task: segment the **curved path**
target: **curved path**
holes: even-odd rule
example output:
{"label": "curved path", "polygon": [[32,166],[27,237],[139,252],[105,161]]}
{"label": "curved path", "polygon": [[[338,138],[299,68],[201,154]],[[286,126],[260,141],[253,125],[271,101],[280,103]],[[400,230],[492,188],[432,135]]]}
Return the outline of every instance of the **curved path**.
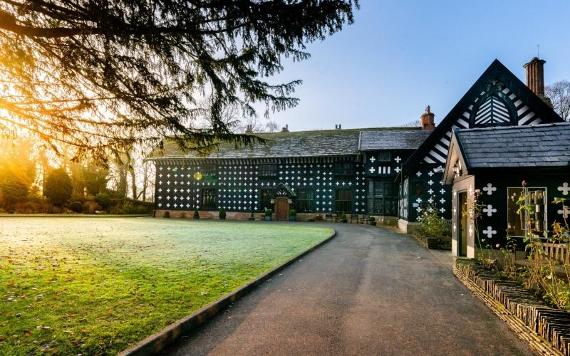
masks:
{"label": "curved path", "polygon": [[450,255],[425,250],[413,239],[384,229],[361,225],[335,225],[337,237],[284,270],[215,318],[193,336],[186,337],[166,352],[172,355],[257,355],[261,354],[282,355],[513,355],[530,355],[528,348],[509,329],[452,276]]}

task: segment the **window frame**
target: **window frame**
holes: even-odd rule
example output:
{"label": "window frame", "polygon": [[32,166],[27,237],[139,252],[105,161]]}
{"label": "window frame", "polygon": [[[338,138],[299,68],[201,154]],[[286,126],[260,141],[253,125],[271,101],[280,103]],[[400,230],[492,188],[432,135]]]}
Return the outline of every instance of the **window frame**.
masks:
{"label": "window frame", "polygon": [[[311,188],[296,188],[296,200],[295,205],[298,213],[309,213],[315,211],[315,191]],[[302,199],[304,193],[309,193],[310,199]]]}
{"label": "window frame", "polygon": [[336,162],[333,167],[334,173],[335,176],[339,176],[343,177],[350,176],[354,175],[354,174],[356,170],[356,166],[355,162],[349,161],[348,162],[344,161],[342,162]]}
{"label": "window frame", "polygon": [[[335,211],[338,213],[352,213],[354,202],[354,193],[353,189],[349,188],[336,188],[335,191]],[[340,191],[350,192],[351,198],[350,200],[339,200],[339,192],[342,192]],[[339,205],[344,205],[341,207],[345,208],[344,204],[345,205],[348,205],[349,209],[343,210],[345,209],[340,209]]]}
{"label": "window frame", "polygon": [[257,170],[257,174],[258,178],[263,179],[274,179],[278,178],[279,174],[279,168],[278,164],[259,164]]}
{"label": "window frame", "polygon": [[[510,197],[509,190],[514,189],[527,190],[543,190],[544,193],[542,214],[543,214],[542,228],[543,235],[548,234],[548,187],[544,186],[523,187],[519,186],[506,186],[506,213],[507,233],[509,236],[516,237],[520,237],[524,238],[528,230],[527,226],[521,227],[521,231],[525,234],[521,236],[516,234],[510,235],[511,231],[510,224]],[[523,221],[528,221],[526,215],[525,216]],[[525,215],[527,213],[525,210]]]}
{"label": "window frame", "polygon": [[[265,209],[274,209],[274,207],[271,201],[273,198],[275,194],[277,189],[275,188],[265,188],[259,190],[259,205],[261,210],[265,212]],[[263,204],[266,202],[264,198],[263,193],[267,192],[269,197],[267,201],[267,206]]]}
{"label": "window frame", "polygon": [[[205,187],[207,188],[202,188],[200,192],[200,210],[205,210],[207,211],[220,209],[218,207],[219,203],[218,190],[217,188]],[[206,204],[207,198],[208,196],[209,198],[208,200],[209,204]],[[206,194],[209,190],[210,194]]]}

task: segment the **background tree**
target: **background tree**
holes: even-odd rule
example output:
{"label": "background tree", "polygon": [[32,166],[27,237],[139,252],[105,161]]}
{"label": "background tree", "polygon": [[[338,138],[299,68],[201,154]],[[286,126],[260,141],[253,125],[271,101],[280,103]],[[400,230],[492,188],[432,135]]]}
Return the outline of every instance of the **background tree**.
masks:
{"label": "background tree", "polygon": [[550,100],[553,105],[554,110],[566,121],[570,121],[570,81],[563,80],[555,83],[545,88],[545,94]]}
{"label": "background tree", "polygon": [[36,169],[34,161],[33,145],[31,141],[24,138],[18,139],[6,139],[0,140],[0,193],[2,197],[2,204],[6,209],[11,210],[16,203],[25,201],[36,176]]}
{"label": "background tree", "polygon": [[282,70],[284,57],[300,60],[307,59],[306,44],[337,32],[353,20],[353,10],[358,7],[358,0],[225,0],[180,1],[170,0],[44,0],[40,1],[0,0],[0,81],[2,85],[0,127],[24,129],[46,142],[58,152],[63,144],[77,147],[77,154],[90,153],[101,160],[107,157],[104,153],[107,148],[122,149],[138,142],[160,143],[164,136],[172,137],[182,149],[206,149],[225,139],[250,144],[256,136],[233,133],[223,115],[225,108],[234,107],[240,111],[240,117],[255,115],[254,102],[265,103],[266,110],[281,110],[296,105],[298,100],[290,96],[299,80],[278,84],[271,84],[267,79]]}
{"label": "background tree", "polygon": [[56,169],[49,173],[46,180],[44,191],[44,195],[48,198],[49,202],[56,206],[61,207],[70,199],[73,191],[73,187],[72,182],[70,177],[64,169],[60,168],[61,169]]}
{"label": "background tree", "polygon": [[108,168],[101,165],[94,161],[88,161],[82,168],[82,175],[87,193],[94,196],[105,191],[107,187]]}

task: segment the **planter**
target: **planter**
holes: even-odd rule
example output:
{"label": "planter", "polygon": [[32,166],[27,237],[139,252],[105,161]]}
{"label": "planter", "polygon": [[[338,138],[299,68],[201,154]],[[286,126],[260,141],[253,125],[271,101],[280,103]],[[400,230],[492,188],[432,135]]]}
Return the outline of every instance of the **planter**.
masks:
{"label": "planter", "polygon": [[428,249],[447,250],[451,250],[451,241],[445,240],[441,238],[433,237],[427,237],[426,240],[426,244]]}
{"label": "planter", "polygon": [[294,222],[297,220],[296,217],[297,216],[289,216],[289,221]]}
{"label": "planter", "polygon": [[270,216],[264,216],[264,221],[272,221],[272,217]]}

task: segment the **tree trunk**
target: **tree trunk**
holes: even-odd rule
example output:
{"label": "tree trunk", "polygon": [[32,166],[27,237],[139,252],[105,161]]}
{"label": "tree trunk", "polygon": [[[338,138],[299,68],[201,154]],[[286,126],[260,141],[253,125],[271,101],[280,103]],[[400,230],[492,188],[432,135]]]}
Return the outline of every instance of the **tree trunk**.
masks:
{"label": "tree trunk", "polygon": [[146,196],[148,181],[148,163],[143,163],[143,177],[142,196],[142,200],[143,202],[146,201]]}
{"label": "tree trunk", "polygon": [[129,168],[129,172],[131,177],[131,182],[132,198],[136,200],[137,198],[137,194],[136,177],[135,170],[132,164],[131,164]]}

